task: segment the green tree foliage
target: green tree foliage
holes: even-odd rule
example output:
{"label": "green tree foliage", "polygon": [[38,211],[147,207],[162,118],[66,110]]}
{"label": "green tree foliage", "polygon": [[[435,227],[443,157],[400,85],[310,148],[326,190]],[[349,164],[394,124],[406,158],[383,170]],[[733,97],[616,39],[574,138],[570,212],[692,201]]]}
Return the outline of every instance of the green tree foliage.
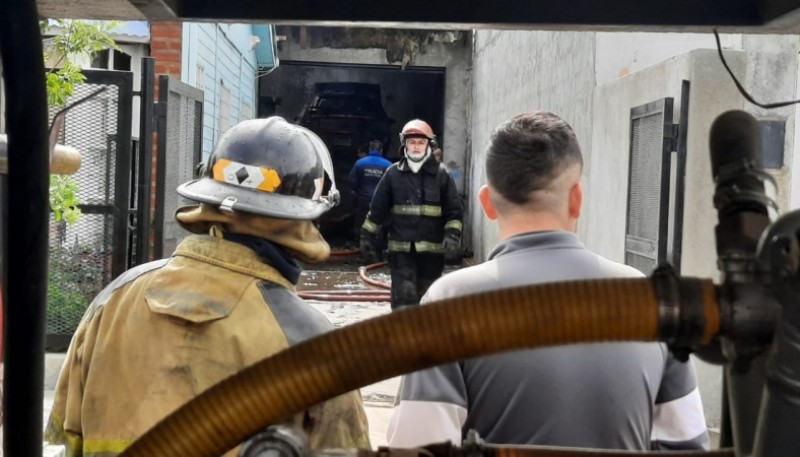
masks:
{"label": "green tree foliage", "polygon": [[[44,57],[46,64],[50,63],[52,69],[47,72],[46,79],[49,106],[60,108],[65,106],[69,97],[73,95],[75,86],[85,81],[85,77],[75,60],[81,57],[91,58],[93,54],[108,48],[119,49],[109,33],[117,23],[109,22],[58,19],[54,21],[40,21],[40,27],[44,33],[50,26],[62,31],[52,39],[45,48]],[[77,183],[68,176],[52,175],[50,181],[50,206],[57,222],[63,220],[70,224],[76,222],[81,214],[79,206],[80,202],[77,194],[78,188]]]}
{"label": "green tree foliage", "polygon": [[50,175],[50,204],[54,214],[54,218],[56,222],[65,221],[69,224],[74,224],[78,219],[81,213],[79,206],[79,199],[77,193],[78,187],[75,181],[66,176],[56,175]]}

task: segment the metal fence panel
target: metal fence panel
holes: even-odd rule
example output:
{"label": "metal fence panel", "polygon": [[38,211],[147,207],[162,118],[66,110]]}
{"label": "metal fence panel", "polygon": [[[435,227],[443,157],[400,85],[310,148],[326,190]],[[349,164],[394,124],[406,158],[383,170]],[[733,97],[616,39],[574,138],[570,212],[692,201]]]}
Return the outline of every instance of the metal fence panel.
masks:
{"label": "metal fence panel", "polygon": [[155,256],[160,258],[171,254],[177,245],[188,233],[179,226],[172,216],[177,208],[194,203],[179,196],[175,190],[179,185],[195,177],[195,170],[202,157],[202,145],[203,91],[166,75],[160,75],[159,82],[158,151],[157,171],[158,181],[155,221],[156,229]]}
{"label": "metal fence panel", "polygon": [[[128,216],[130,185],[131,126],[132,106],[132,72],[85,70],[86,82],[77,86],[70,100],[77,100],[104,86],[106,91],[69,110],[59,142],[77,148],[81,153],[81,168],[68,178],[76,184],[82,215],[73,225],[50,216],[50,261],[49,268],[47,334],[49,347],[65,347],[89,303],[99,291],[126,268],[128,252]],[[51,117],[58,111],[53,108]]]}

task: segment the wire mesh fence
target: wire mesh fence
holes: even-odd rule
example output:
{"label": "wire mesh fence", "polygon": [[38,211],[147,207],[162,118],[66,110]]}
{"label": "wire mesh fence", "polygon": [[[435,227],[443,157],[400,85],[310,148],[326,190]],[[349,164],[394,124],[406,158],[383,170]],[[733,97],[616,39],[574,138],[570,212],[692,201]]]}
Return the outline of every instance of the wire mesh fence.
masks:
{"label": "wire mesh fence", "polygon": [[[89,82],[77,86],[70,100],[77,100],[106,85],[106,91],[69,110],[59,142],[78,149],[81,154],[81,167],[72,176],[52,177],[51,183],[61,182],[76,197],[81,214],[74,221],[58,220],[52,214],[49,226],[50,256],[49,260],[48,301],[46,328],[49,349],[56,350],[65,348],[91,301],[119,272],[118,264],[125,265],[128,248],[126,228],[127,224],[130,165],[129,157],[131,140],[130,129],[131,117],[129,89],[125,86],[130,78],[121,80],[104,79],[101,72],[92,72]],[[58,110],[52,109],[51,118]]]}

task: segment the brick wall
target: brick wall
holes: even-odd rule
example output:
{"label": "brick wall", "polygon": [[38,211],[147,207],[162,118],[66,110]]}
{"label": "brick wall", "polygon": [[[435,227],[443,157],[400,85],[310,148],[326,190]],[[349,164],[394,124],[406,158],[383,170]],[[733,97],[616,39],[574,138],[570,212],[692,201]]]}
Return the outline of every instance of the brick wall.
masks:
{"label": "brick wall", "polygon": [[156,65],[155,70],[156,74],[167,74],[180,79],[181,69],[182,47],[182,30],[183,24],[180,22],[154,21],[151,26],[151,56],[156,59]]}
{"label": "brick wall", "polygon": [[[181,75],[182,47],[182,34],[183,26],[182,22],[162,21],[153,21],[151,25],[151,57],[155,58],[156,86],[154,96],[157,102],[159,97],[159,75],[164,74],[180,79]],[[154,221],[156,202],[156,187],[157,159],[158,153],[157,149],[158,141],[157,134],[154,134],[153,145],[152,173],[151,186],[151,213],[150,220]],[[151,225],[150,240],[151,254],[153,249],[154,234]],[[164,214],[165,219],[173,216]],[[172,252],[164,252],[165,257]]]}

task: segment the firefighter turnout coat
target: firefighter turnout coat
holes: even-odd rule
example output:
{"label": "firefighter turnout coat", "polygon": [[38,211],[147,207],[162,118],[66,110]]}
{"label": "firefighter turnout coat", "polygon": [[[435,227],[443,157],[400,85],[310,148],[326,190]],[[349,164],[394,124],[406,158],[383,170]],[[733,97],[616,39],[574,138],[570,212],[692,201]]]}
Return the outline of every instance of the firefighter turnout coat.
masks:
{"label": "firefighter turnout coat", "polygon": [[[98,295],[87,311],[71,343],[56,389],[53,409],[46,428],[45,439],[52,443],[66,443],[69,456],[111,456],[121,452],[143,433],[180,406],[221,380],[293,344],[328,330],[331,326],[325,317],[296,296],[293,284],[246,246],[214,236],[192,234],[181,243],[171,258],[148,263],[125,272]],[[295,417],[294,423],[306,431],[312,448],[369,447],[366,418],[359,393],[355,391],[330,400]]]}
{"label": "firefighter turnout coat", "polygon": [[462,227],[462,207],[454,181],[445,168],[431,156],[426,161],[418,173],[412,172],[405,157],[390,167],[379,182],[370,206],[370,211],[362,228],[368,232],[378,234],[381,225],[388,224],[388,240],[387,251],[392,252],[411,252],[413,247],[415,252],[442,254],[444,233],[448,230],[457,231],[460,238]]}

